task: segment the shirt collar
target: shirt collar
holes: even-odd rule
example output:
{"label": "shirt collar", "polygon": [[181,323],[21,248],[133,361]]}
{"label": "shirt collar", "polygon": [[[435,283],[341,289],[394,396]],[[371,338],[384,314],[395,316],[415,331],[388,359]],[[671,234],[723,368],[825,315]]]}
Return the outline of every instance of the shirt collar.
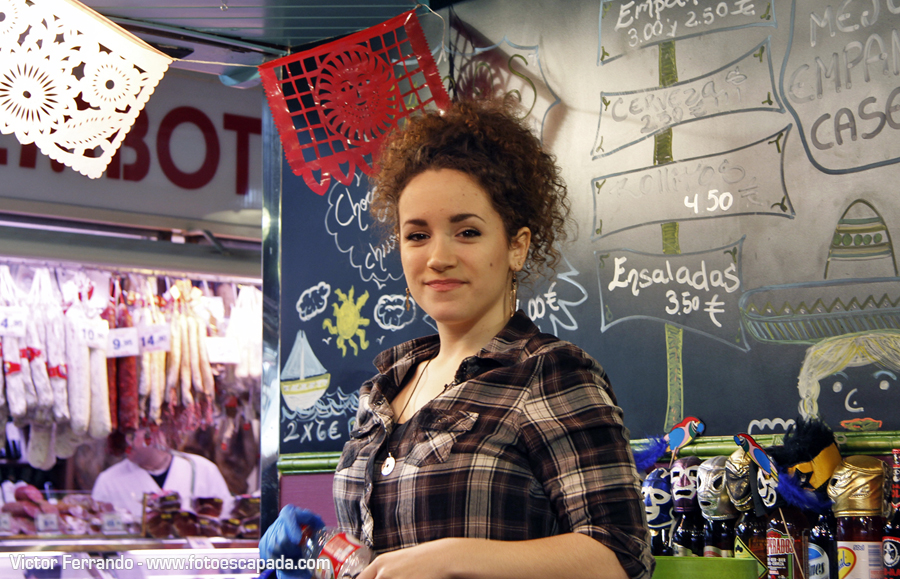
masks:
{"label": "shirt collar", "polygon": [[[507,323],[501,331],[473,357],[483,360],[490,360],[490,365],[510,366],[525,356],[524,350],[528,341],[538,334],[539,330],[523,311],[519,310]],[[440,346],[438,334],[434,334],[414,339],[381,352],[373,362],[381,374],[394,373],[399,379],[395,383],[400,383],[408,370],[414,365],[435,356]]]}

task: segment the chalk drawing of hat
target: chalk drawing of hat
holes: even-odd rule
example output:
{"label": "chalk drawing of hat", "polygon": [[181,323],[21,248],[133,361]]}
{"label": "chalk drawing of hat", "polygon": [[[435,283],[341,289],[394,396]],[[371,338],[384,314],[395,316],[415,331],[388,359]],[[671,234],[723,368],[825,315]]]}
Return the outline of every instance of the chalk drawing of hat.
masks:
{"label": "chalk drawing of hat", "polygon": [[885,221],[872,204],[862,199],[857,199],[850,204],[838,221],[829,249],[824,278],[828,278],[829,268],[833,262],[847,261],[888,260],[894,276],[898,276],[898,271],[890,234]]}
{"label": "chalk drawing of hat", "polygon": [[[863,199],[857,199],[850,204],[838,221],[829,247],[824,280],[820,281],[767,286],[747,291],[740,297],[739,304],[743,324],[749,335],[760,342],[791,344],[813,344],[825,339],[848,334],[877,330],[900,330],[900,286],[891,238],[886,223],[873,205]],[[866,260],[887,260],[884,276],[827,280],[831,263],[868,261]]]}

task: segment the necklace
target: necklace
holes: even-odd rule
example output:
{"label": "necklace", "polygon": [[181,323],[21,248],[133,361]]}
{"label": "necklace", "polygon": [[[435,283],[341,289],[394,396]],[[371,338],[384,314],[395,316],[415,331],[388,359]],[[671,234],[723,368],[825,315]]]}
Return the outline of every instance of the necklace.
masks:
{"label": "necklace", "polygon": [[[404,413],[413,397],[422,378],[425,374],[432,359],[429,359],[425,364],[423,369],[410,392],[409,396],[403,407],[397,416],[398,420]],[[388,455],[383,464],[381,471],[382,475],[385,476],[389,475],[393,470],[396,462],[389,447]]]}

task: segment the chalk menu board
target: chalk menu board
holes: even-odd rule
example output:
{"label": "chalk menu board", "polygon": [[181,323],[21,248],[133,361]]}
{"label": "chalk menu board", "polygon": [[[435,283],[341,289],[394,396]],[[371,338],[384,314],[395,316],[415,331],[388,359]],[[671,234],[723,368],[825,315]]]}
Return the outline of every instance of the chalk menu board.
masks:
{"label": "chalk menu board", "polygon": [[[516,92],[536,133],[558,160],[568,184],[577,233],[555,275],[519,292],[520,305],[542,329],[582,346],[605,367],[633,438],[661,434],[687,415],[701,417],[709,435],[781,433],[803,411],[821,416],[837,431],[900,431],[900,280],[893,241],[900,226],[900,3],[888,0],[842,2],[737,0],[681,2],[609,1],[552,3],[527,0],[514,3],[474,0],[421,19],[451,97]],[[403,309],[404,283],[395,247],[372,234],[366,176],[360,171],[352,186],[336,184],[319,197],[286,168],[283,173],[281,347],[282,383],[329,375],[318,384],[322,394],[307,410],[290,409],[282,400],[281,452],[339,451],[351,427],[357,387],[374,372],[371,359],[385,347],[434,331],[421,309]]]}

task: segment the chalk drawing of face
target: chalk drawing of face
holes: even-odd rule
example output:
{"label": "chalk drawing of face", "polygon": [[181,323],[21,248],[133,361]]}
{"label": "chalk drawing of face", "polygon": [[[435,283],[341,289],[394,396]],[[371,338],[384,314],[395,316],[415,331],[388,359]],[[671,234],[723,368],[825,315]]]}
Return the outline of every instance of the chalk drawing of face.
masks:
{"label": "chalk drawing of face", "polygon": [[839,424],[849,430],[876,430],[882,426],[887,409],[895,407],[900,399],[900,383],[898,373],[872,365],[858,367],[848,367],[826,378],[820,380],[820,406],[826,423]]}
{"label": "chalk drawing of face", "polygon": [[819,418],[834,427],[839,425],[848,430],[878,430],[900,400],[900,330],[883,330],[844,335],[822,340],[808,349],[798,379],[798,387],[801,399],[799,411],[804,418]]}

